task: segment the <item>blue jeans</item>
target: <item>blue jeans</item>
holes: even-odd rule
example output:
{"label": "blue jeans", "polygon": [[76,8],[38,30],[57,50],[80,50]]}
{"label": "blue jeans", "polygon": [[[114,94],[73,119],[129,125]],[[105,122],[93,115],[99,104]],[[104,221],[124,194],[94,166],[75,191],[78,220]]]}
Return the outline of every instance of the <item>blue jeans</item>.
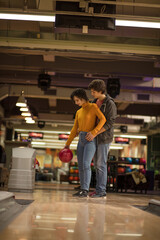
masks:
{"label": "blue jeans", "polygon": [[96,170],[96,192],[97,194],[106,193],[107,175],[107,161],[108,155],[110,144],[110,143],[108,144],[98,144],[96,149],[96,153],[94,159],[94,163]]}
{"label": "blue jeans", "polygon": [[89,191],[89,189],[91,178],[91,167],[90,167],[92,159],[93,159],[96,149],[96,139],[93,139],[93,141],[90,141],[90,142],[85,139],[87,132],[80,132],[79,135],[79,140],[77,148],[77,154],[78,162],[79,174],[81,189]]}

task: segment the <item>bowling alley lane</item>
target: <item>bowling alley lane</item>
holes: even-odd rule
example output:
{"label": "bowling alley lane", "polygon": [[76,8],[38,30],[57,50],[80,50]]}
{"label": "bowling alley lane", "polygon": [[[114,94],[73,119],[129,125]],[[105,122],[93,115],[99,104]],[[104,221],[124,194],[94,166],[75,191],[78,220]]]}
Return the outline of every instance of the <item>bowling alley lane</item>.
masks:
{"label": "bowling alley lane", "polygon": [[143,194],[120,194],[110,193],[107,195],[107,199],[82,199],[71,196],[75,192],[73,186],[60,184],[54,184],[49,189],[48,185],[43,184],[43,188],[37,189],[32,193],[15,193],[15,199],[30,199],[34,201],[22,212],[4,229],[0,233],[0,240],[8,239],[9,240],[35,240],[39,239],[56,240],[70,239],[77,240],[98,240],[105,239],[109,240],[140,239],[150,240],[151,239],[158,240],[160,235],[160,217],[133,207],[133,205],[147,205],[150,199],[160,200],[160,196],[147,195]]}

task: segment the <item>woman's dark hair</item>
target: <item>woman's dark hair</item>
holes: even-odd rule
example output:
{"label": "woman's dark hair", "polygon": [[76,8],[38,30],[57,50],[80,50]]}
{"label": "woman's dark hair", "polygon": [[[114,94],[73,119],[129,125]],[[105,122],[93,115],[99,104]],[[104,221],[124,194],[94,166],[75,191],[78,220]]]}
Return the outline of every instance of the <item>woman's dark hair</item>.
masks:
{"label": "woman's dark hair", "polygon": [[97,79],[93,80],[89,85],[88,88],[91,89],[92,89],[98,92],[102,92],[102,94],[106,92],[106,85],[104,81],[99,79]]}
{"label": "woman's dark hair", "polygon": [[70,97],[72,100],[73,102],[74,100],[74,98],[75,96],[82,100],[83,99],[87,101],[88,101],[88,98],[85,90],[80,88],[79,88],[74,91],[72,93]]}

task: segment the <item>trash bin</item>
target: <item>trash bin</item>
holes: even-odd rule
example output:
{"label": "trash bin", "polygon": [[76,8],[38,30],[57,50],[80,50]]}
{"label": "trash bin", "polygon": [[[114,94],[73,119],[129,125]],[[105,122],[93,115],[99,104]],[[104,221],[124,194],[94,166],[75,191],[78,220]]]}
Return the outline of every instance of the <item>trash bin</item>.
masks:
{"label": "trash bin", "polygon": [[12,167],[10,173],[8,187],[9,191],[17,191],[28,192],[33,191],[35,183],[35,175],[34,162],[36,154],[35,149],[27,147],[21,147],[17,148],[13,148],[12,151]]}

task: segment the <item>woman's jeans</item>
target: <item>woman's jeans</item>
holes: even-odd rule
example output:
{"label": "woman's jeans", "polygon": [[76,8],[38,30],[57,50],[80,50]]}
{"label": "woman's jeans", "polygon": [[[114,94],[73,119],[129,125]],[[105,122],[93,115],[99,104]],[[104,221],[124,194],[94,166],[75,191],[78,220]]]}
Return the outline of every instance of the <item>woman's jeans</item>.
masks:
{"label": "woman's jeans", "polygon": [[77,148],[77,154],[78,162],[79,174],[81,189],[89,191],[89,189],[91,178],[91,167],[90,167],[92,159],[93,159],[96,149],[96,140],[94,139],[91,141],[90,142],[85,139],[87,132],[80,132],[79,135],[79,140]]}
{"label": "woman's jeans", "polygon": [[108,144],[98,144],[96,148],[96,153],[94,159],[94,163],[96,170],[96,193],[99,194],[104,194],[106,193],[107,175],[107,161],[108,155],[110,144],[110,143]]}

